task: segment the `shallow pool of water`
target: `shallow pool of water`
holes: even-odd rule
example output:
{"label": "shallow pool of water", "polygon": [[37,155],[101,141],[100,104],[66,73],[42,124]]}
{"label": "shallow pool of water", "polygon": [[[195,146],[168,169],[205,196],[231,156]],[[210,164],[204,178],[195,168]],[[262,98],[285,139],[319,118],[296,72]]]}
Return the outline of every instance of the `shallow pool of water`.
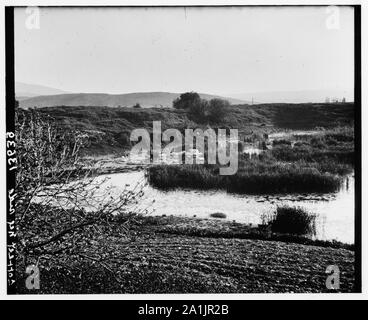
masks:
{"label": "shallow pool of water", "polygon": [[[262,214],[274,211],[278,205],[300,206],[317,214],[317,233],[316,238],[324,240],[331,240],[335,239],[347,243],[354,243],[354,178],[350,175],[339,192],[327,194],[306,194],[271,196],[261,196],[229,194],[224,191],[206,191],[184,190],[163,191],[155,189],[149,186],[145,188],[145,198],[141,206],[145,207],[152,199],[156,200],[152,206],[156,215],[175,215],[191,217],[208,218],[211,213],[222,212],[226,214],[228,220],[245,223],[260,224]],[[128,184],[132,187],[144,178],[144,171],[131,172],[106,175],[109,179],[104,183],[103,187],[114,187],[114,195],[119,196],[119,190]]]}

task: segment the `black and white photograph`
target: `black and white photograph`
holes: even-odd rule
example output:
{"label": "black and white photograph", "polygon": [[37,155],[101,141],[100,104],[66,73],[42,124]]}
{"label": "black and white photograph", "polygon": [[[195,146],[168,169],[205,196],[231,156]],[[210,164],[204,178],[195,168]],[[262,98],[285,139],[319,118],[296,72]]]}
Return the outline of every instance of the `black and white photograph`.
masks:
{"label": "black and white photograph", "polygon": [[[6,7],[6,118],[7,206],[7,294],[26,295],[97,294],[192,294],[361,293],[361,151],[360,32],[360,7],[356,5],[274,5],[71,6],[24,6]],[[137,312],[141,315],[156,311],[146,306]],[[215,309],[205,308],[195,312],[210,314]]]}

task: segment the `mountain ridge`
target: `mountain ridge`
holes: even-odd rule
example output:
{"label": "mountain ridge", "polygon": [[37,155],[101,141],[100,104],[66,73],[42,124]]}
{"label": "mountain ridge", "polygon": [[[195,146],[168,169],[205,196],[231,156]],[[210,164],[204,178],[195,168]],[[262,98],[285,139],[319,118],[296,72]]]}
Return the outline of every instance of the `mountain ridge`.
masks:
{"label": "mountain ridge", "polygon": [[31,97],[39,96],[44,95],[49,95],[64,94],[68,93],[68,92],[58,89],[52,87],[34,84],[31,84],[17,81],[15,84],[15,89],[17,98],[23,99]]}
{"label": "mountain ridge", "polygon": [[[172,107],[172,102],[181,95],[180,93],[164,92],[157,91],[155,92],[139,92],[120,94],[96,93],[71,93],[51,95],[43,95],[21,99],[19,102],[21,108],[39,107],[70,106],[96,106],[119,107],[131,107],[138,103],[144,108],[151,107]],[[226,99],[232,104],[249,104],[249,101],[216,95],[207,94],[203,93],[199,93],[202,98],[208,100],[215,98]]]}

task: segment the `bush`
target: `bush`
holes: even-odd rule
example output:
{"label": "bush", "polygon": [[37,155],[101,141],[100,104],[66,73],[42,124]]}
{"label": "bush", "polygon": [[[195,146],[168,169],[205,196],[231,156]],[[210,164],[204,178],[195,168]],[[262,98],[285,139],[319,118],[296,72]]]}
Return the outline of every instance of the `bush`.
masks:
{"label": "bush", "polygon": [[[132,191],[125,189],[120,191],[120,195],[117,199],[111,196],[111,190],[103,190],[102,186],[106,180],[94,177],[94,169],[89,167],[89,162],[80,162],[80,149],[89,142],[88,134],[73,130],[66,130],[55,123],[51,118],[47,117],[35,110],[30,111],[18,109],[15,115],[15,137],[17,149],[17,162],[16,185],[14,202],[15,206],[15,218],[17,229],[17,278],[22,279],[27,266],[31,264],[38,264],[41,272],[61,267],[73,270],[73,265],[82,261],[87,262],[94,261],[115,276],[116,274],[110,265],[112,256],[111,237],[118,233],[120,237],[128,236],[128,228],[119,228],[118,218],[131,219],[137,212],[136,204],[143,195],[143,183]],[[104,257],[97,261],[96,256]]]}
{"label": "bush", "polygon": [[271,151],[271,155],[277,160],[282,161],[286,161],[291,162],[289,161],[307,160],[309,161],[313,159],[313,151],[310,147],[306,145],[300,146],[300,145],[293,148],[289,145],[285,145],[277,144]]}
{"label": "bush", "polygon": [[202,122],[206,120],[208,107],[208,101],[201,99],[200,100],[193,102],[188,109],[191,116],[190,118],[198,122]]}
{"label": "bush", "polygon": [[210,214],[210,217],[215,218],[223,218],[223,219],[227,217],[227,215],[223,213],[219,212],[214,213]]}
{"label": "bush", "polygon": [[291,141],[289,140],[282,139],[280,140],[274,140],[272,144],[274,145],[272,146],[281,145],[287,145],[291,146]]}
{"label": "bush", "polygon": [[193,120],[200,122],[207,121],[218,122],[222,121],[227,111],[231,104],[226,100],[214,98],[209,101],[200,98],[199,94],[195,92],[188,92],[180,95],[181,96],[173,101],[173,107],[177,109],[183,109],[188,110],[190,115]]}
{"label": "bush", "polygon": [[310,144],[306,141],[299,141],[294,144],[294,148],[306,148],[310,147]]}
{"label": "bush", "polygon": [[324,137],[322,136],[315,136],[317,137],[313,137],[310,141],[311,145],[315,148],[321,149],[325,149],[327,148],[325,142]]}
{"label": "bush", "polygon": [[273,232],[297,235],[315,235],[316,231],[315,223],[316,215],[308,212],[301,207],[297,207],[281,206],[282,207],[277,207],[276,211],[270,216],[263,217],[263,223],[268,224]]}
{"label": "bush", "polygon": [[230,106],[230,104],[227,100],[217,99],[211,99],[209,102],[207,116],[209,120],[215,122],[219,122],[223,119],[226,114],[227,110]]}
{"label": "bush", "polygon": [[117,143],[122,146],[131,146],[130,137],[129,133],[123,132],[120,133],[116,134],[115,137],[114,137]]}
{"label": "bush", "polygon": [[188,92],[180,95],[180,97],[174,100],[173,103],[173,107],[177,109],[189,109],[191,106],[199,104],[201,101],[201,99],[198,93],[194,92]]}

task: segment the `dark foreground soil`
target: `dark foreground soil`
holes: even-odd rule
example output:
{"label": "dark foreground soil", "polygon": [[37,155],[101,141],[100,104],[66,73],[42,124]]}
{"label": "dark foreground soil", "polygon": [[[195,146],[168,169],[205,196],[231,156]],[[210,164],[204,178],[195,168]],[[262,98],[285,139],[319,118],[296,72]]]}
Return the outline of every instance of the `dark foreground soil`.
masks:
{"label": "dark foreground soil", "polygon": [[227,228],[229,224],[214,220],[179,219],[167,220],[162,225],[162,219],[152,219],[148,222],[142,221],[133,227],[133,238],[128,241],[124,241],[116,237],[114,241],[115,253],[113,260],[119,271],[113,274],[97,264],[84,262],[73,271],[67,273],[61,269],[53,269],[41,272],[41,289],[38,293],[254,293],[293,292],[297,293],[318,292],[333,292],[326,288],[326,268],[330,265],[337,265],[340,271],[340,292],[352,292],[354,283],[354,252],[346,249],[289,243],[279,241],[215,237],[210,233],[203,232],[203,236],[188,235],[183,232],[174,233],[175,229],[183,229],[186,221],[191,226],[196,225],[205,231],[213,226]]}

